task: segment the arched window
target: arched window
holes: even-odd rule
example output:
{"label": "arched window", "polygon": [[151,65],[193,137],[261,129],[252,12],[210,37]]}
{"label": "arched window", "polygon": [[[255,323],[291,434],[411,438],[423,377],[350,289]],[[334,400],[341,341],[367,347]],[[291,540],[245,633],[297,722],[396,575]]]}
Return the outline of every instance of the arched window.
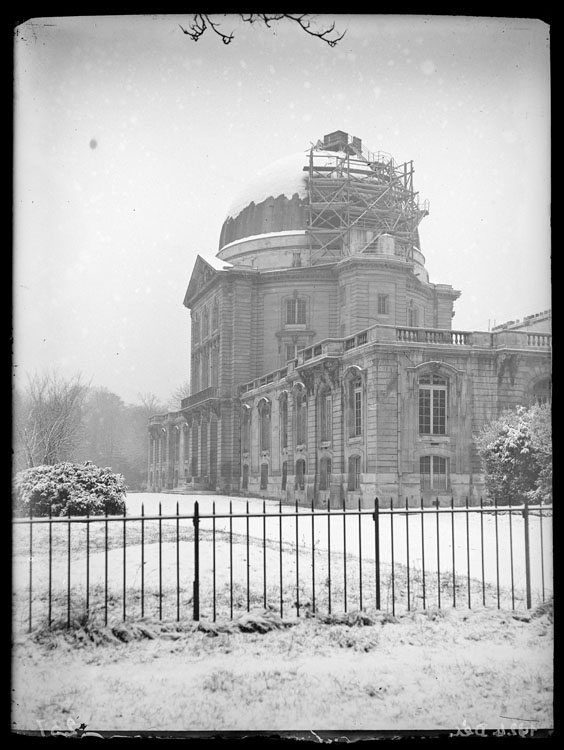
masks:
{"label": "arched window", "polygon": [[348,388],[348,397],[349,413],[348,417],[349,433],[350,438],[363,436],[363,395],[362,378],[359,376],[349,381]]}
{"label": "arched window", "polygon": [[419,397],[419,435],[447,435],[448,400],[448,382],[446,378],[433,374],[428,373],[420,376],[418,383]]}
{"label": "arched window", "polygon": [[281,448],[288,448],[288,401],[287,394],[285,393],[280,397],[279,404],[280,432]]}
{"label": "arched window", "polygon": [[305,445],[307,437],[307,395],[305,389],[301,389],[296,393],[295,400],[295,409],[296,445]]}
{"label": "arched window", "polygon": [[448,459],[444,457],[434,455],[420,456],[420,485],[422,490],[446,490],[448,487]]}
{"label": "arched window", "polygon": [[260,448],[261,451],[269,451],[271,446],[271,418],[270,403],[265,398],[259,402],[258,410],[259,414]]}
{"label": "arched window", "polygon": [[241,438],[242,446],[242,452],[247,453],[250,451],[250,438],[251,416],[250,409],[245,406],[242,410],[242,434]]}
{"label": "arched window", "polygon": [[325,390],[319,394],[319,421],[320,439],[324,442],[328,442],[332,440],[332,396],[331,391]]}
{"label": "arched window", "polygon": [[296,461],[295,476],[295,485],[297,489],[303,490],[305,487],[305,459],[299,459]]}
{"label": "arched window", "polygon": [[319,490],[326,490],[330,489],[331,473],[332,464],[331,459],[327,457],[323,457],[320,461],[320,473]]}
{"label": "arched window", "polygon": [[539,381],[533,386],[532,393],[532,400],[533,404],[547,404],[551,403],[551,378],[546,378]]}
{"label": "arched window", "polygon": [[348,491],[354,491],[360,488],[361,460],[361,457],[357,455],[349,457],[348,468]]}

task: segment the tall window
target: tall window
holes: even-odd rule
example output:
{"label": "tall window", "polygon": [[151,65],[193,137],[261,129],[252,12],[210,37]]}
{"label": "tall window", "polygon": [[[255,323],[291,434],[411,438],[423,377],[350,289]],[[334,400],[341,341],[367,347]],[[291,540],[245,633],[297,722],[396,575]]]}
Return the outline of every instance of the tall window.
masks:
{"label": "tall window", "polygon": [[219,346],[212,346],[211,350],[210,365],[210,380],[212,386],[218,386],[219,378]]}
{"label": "tall window", "polygon": [[281,448],[288,448],[288,404],[287,395],[285,394],[281,396],[279,404],[280,404],[280,428],[281,444]]}
{"label": "tall window", "polygon": [[327,442],[332,440],[332,398],[331,393],[326,392],[321,394],[320,399],[320,432],[322,442]]}
{"label": "tall window", "polygon": [[209,383],[209,354],[208,350],[206,346],[203,346],[201,354],[201,369],[200,386],[202,390],[208,387]]}
{"label": "tall window", "polygon": [[419,433],[425,435],[446,435],[447,431],[447,380],[436,375],[424,375],[419,378]]}
{"label": "tall window", "polygon": [[199,443],[198,426],[195,421],[192,426],[191,436],[192,440],[191,475],[194,476],[199,476],[198,463],[198,451]]}
{"label": "tall window", "polygon": [[244,464],[242,468],[242,487],[243,491],[248,489],[249,467],[247,464]]}
{"label": "tall window", "polygon": [[362,409],[362,381],[360,376],[349,382],[349,437],[358,437],[362,435],[363,424]]}
{"label": "tall window", "polygon": [[422,456],[420,459],[420,477],[421,489],[444,490],[448,489],[448,462],[447,458],[436,456]]}
{"label": "tall window", "polygon": [[260,451],[266,451],[270,450],[271,425],[270,412],[270,403],[264,400],[259,404],[259,419],[260,441]]}
{"label": "tall window", "polygon": [[319,490],[326,490],[330,489],[331,473],[332,463],[330,458],[323,457],[320,462],[320,475]]}
{"label": "tall window", "polygon": [[260,489],[263,490],[267,489],[268,485],[268,464],[264,463],[261,466],[260,485]]}
{"label": "tall window", "polygon": [[203,310],[202,323],[202,337],[204,338],[209,335],[209,311],[207,307]]}
{"label": "tall window", "polygon": [[305,445],[306,441],[307,421],[307,396],[304,389],[297,393],[295,401],[296,409],[296,445]]}
{"label": "tall window", "polygon": [[306,321],[306,300],[298,297],[294,297],[291,299],[286,300],[286,314],[285,319],[286,325],[303,324],[305,325]]}
{"label": "tall window", "polygon": [[287,486],[287,472],[288,466],[287,461],[284,461],[282,465],[282,473],[281,488],[282,490],[286,490]]}
{"label": "tall window", "polygon": [[212,331],[217,330],[219,323],[219,305],[217,299],[213,302],[212,313]]}
{"label": "tall window", "polygon": [[377,299],[377,313],[380,315],[389,315],[389,295],[385,294],[378,294]]}
{"label": "tall window", "polygon": [[249,408],[244,407],[242,414],[242,452],[250,452],[250,426],[251,416]]}
{"label": "tall window", "polygon": [[408,307],[408,320],[407,325],[410,327],[418,327],[418,310],[413,306]]}
{"label": "tall window", "polygon": [[303,490],[305,486],[305,459],[300,459],[296,461],[295,481],[296,485],[296,489],[300,489]]}
{"label": "tall window", "polygon": [[286,343],[284,346],[285,351],[285,355],[284,364],[289,361],[294,359],[297,355],[298,345],[294,343],[290,344]]}
{"label": "tall window", "polygon": [[197,314],[193,314],[192,319],[192,342],[196,344],[200,342],[200,325],[199,318]]}
{"label": "tall window", "polygon": [[360,456],[352,456],[349,458],[348,469],[348,490],[353,491],[358,490],[360,487],[361,459]]}

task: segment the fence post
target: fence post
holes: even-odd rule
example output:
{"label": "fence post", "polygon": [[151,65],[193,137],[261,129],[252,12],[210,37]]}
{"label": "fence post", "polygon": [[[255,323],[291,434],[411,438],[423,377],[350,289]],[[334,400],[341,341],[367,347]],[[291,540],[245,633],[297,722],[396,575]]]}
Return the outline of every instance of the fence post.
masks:
{"label": "fence post", "polygon": [[376,609],[380,610],[381,603],[380,600],[380,557],[379,534],[379,498],[375,496],[375,501],[373,517],[375,524],[375,576],[376,598]]}
{"label": "fence post", "polygon": [[199,620],[199,539],[199,505],[198,501],[195,501],[194,506],[194,514],[193,518],[194,532],[194,570],[193,593],[193,620]]}
{"label": "fence post", "polygon": [[530,552],[529,527],[529,514],[528,499],[524,499],[524,508],[523,512],[524,522],[525,555],[526,592],[527,609],[530,609],[532,605],[531,589]]}

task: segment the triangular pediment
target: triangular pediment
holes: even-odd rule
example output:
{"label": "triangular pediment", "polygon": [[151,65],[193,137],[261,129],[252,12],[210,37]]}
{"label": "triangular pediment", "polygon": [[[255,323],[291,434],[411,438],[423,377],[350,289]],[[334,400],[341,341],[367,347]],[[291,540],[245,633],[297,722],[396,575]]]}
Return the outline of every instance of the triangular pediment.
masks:
{"label": "triangular pediment", "polygon": [[208,262],[198,255],[196,260],[190,280],[188,285],[183,304],[189,308],[192,302],[197,296],[210,282],[216,278],[218,271],[211,266]]}

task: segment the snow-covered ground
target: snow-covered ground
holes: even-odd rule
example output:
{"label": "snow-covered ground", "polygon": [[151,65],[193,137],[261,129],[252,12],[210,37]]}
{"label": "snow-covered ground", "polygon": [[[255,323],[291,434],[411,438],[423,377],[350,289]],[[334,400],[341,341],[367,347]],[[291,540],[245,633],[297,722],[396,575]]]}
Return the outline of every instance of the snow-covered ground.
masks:
{"label": "snow-covered ground", "polygon": [[[393,526],[393,563],[420,569],[424,566],[426,573],[453,573],[458,577],[484,580],[492,585],[508,588],[513,584],[516,590],[525,590],[525,528],[521,512],[499,513],[497,520],[493,514],[470,509],[468,514],[460,510],[435,512],[426,510],[422,521],[419,510],[415,509],[406,524],[406,515],[399,511],[392,516],[389,512],[381,511],[379,522],[379,551],[380,563],[392,563],[392,522]],[[278,516],[262,521],[263,500],[206,495],[182,496],[163,493],[130,494],[127,499],[127,513],[131,516],[140,514],[142,505],[146,516],[159,514],[159,509],[165,515],[189,515],[193,514],[194,504],[198,500],[201,530],[211,529],[213,521],[210,517],[215,511],[215,531],[229,532],[230,526],[233,534],[238,536],[247,534],[247,507],[249,535],[258,540],[280,541],[280,525]],[[298,508],[298,545],[300,549],[327,550],[330,542],[332,553],[341,553],[346,549],[348,555],[359,556],[359,542],[363,559],[375,560],[375,522],[369,510],[360,517],[357,512],[348,510],[346,520],[339,510],[330,519],[325,511],[316,511],[312,522],[311,509]],[[530,514],[529,519],[529,552],[533,598],[552,592],[552,517]],[[294,505],[282,505],[282,544],[296,544],[296,518]],[[264,500],[266,514],[279,512],[280,506],[277,501]],[[186,519],[180,522],[192,524],[191,520]],[[453,562],[453,535],[454,539],[454,567]]]}

